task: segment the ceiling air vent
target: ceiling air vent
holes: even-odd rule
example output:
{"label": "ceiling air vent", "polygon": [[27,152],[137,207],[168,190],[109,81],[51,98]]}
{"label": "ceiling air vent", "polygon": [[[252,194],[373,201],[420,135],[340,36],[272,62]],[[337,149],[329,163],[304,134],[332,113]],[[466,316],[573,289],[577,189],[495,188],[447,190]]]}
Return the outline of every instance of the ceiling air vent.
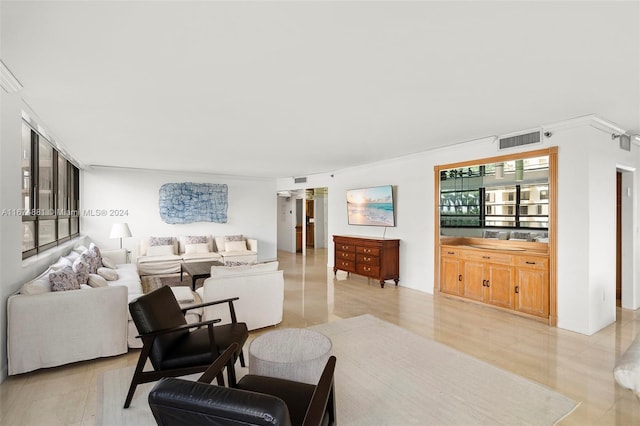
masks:
{"label": "ceiling air vent", "polygon": [[534,132],[507,137],[501,138],[499,140],[499,149],[501,150],[530,144],[541,143],[541,131],[536,131]]}
{"label": "ceiling air vent", "polygon": [[294,178],[294,183],[298,184],[299,183],[306,183],[307,181],[307,177],[297,177],[299,178]]}

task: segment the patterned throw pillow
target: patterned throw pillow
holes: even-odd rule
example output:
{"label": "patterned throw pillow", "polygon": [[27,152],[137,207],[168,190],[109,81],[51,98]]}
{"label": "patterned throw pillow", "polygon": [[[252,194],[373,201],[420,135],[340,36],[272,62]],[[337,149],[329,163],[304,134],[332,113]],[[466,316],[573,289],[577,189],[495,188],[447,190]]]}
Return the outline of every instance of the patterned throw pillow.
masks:
{"label": "patterned throw pillow", "polygon": [[186,236],[185,239],[185,245],[188,244],[203,244],[207,243],[207,239],[206,236]]}
{"label": "patterned throw pillow", "polygon": [[97,258],[88,250],[84,252],[83,252],[80,257],[79,259],[83,262],[87,263],[89,266],[89,273],[95,274],[97,270]]}
{"label": "patterned throw pillow", "polygon": [[242,241],[244,241],[243,235],[230,235],[223,237],[225,238],[225,242]]}
{"label": "patterned throw pillow", "polygon": [[59,271],[53,272],[49,274],[49,279],[51,283],[52,287],[52,291],[60,291],[75,290],[80,289],[80,285],[77,280],[76,274],[70,266],[66,266],[66,267]]}
{"label": "patterned throw pillow", "polygon": [[232,267],[237,266],[245,266],[253,264],[250,262],[232,261],[225,261],[224,264],[224,266],[228,266]]}
{"label": "patterned throw pillow", "polygon": [[90,266],[87,262],[83,262],[81,258],[78,258],[73,264],[72,268],[76,275],[77,280],[79,284],[87,284],[88,279],[90,274]]}
{"label": "patterned throw pillow", "polygon": [[173,243],[172,237],[150,237],[149,240],[149,246],[155,246],[172,245]]}
{"label": "patterned throw pillow", "polygon": [[522,240],[531,241],[532,237],[531,233],[527,232],[519,232],[515,231],[511,233],[511,239],[516,240]]}
{"label": "patterned throw pillow", "polygon": [[90,246],[89,250],[91,254],[97,258],[97,267],[102,267],[102,258],[100,250],[94,243],[91,243]]}
{"label": "patterned throw pillow", "polygon": [[499,236],[499,232],[497,231],[485,231],[484,234],[484,238],[493,238],[497,239]]}

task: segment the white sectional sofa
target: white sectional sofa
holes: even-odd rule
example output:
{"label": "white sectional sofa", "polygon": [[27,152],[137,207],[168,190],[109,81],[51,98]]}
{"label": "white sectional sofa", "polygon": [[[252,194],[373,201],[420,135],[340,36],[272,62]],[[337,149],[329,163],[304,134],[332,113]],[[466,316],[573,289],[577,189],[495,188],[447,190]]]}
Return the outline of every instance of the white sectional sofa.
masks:
{"label": "white sectional sofa", "polygon": [[9,375],[13,375],[74,362],[126,353],[128,349],[128,302],[142,294],[142,288],[135,264],[124,264],[126,254],[124,250],[102,252],[102,256],[112,258],[115,268],[105,271],[105,275],[118,278],[110,281],[93,278],[92,287],[83,283],[80,289],[53,291],[49,277],[51,273],[61,271],[74,263],[78,256],[85,252],[86,247],[78,247],[49,267],[44,273],[23,285],[19,292],[10,296],[7,303],[7,346]]}
{"label": "white sectional sofa", "polygon": [[[211,277],[206,279],[201,287],[196,290],[203,303],[235,297],[240,297],[234,304],[237,320],[246,323],[249,330],[253,330],[282,323],[284,295],[284,284],[283,271],[278,269],[279,265],[277,261],[258,264],[241,266],[212,266],[211,271]],[[202,320],[221,318],[222,324],[230,322],[229,310],[226,304],[206,307]]]}
{"label": "white sectional sofa", "polygon": [[[203,236],[151,237],[140,241],[137,263],[139,275],[154,275],[179,273],[181,262],[216,261],[232,264],[244,263],[249,264],[257,262],[258,246],[257,240],[240,236],[230,236],[214,237],[210,235]],[[241,239],[241,241],[225,241],[230,238]]]}

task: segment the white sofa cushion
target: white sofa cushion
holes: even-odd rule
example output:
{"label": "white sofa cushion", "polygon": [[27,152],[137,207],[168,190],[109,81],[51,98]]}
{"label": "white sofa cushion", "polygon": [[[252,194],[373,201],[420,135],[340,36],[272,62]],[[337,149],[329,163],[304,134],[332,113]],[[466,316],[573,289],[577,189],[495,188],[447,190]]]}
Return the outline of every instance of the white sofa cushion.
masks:
{"label": "white sofa cushion", "polygon": [[147,256],[162,256],[171,255],[175,254],[173,245],[163,245],[159,246],[149,246],[147,250]]}
{"label": "white sofa cushion", "polygon": [[225,252],[227,252],[246,251],[247,249],[246,243],[243,239],[242,241],[226,241],[225,244]]}
{"label": "white sofa cushion", "polygon": [[206,242],[204,243],[186,244],[184,253],[186,254],[205,253],[209,253],[209,246]]}
{"label": "white sofa cushion", "polygon": [[181,256],[173,254],[169,255],[157,256],[150,256],[138,257],[137,261],[139,262],[137,263],[146,263],[167,262],[175,262],[175,261],[179,262],[182,258]]}
{"label": "white sofa cushion", "polygon": [[220,254],[213,252],[208,252],[204,253],[196,253],[188,254],[186,253],[182,255],[182,259],[184,262],[205,261],[219,261],[223,258]]}

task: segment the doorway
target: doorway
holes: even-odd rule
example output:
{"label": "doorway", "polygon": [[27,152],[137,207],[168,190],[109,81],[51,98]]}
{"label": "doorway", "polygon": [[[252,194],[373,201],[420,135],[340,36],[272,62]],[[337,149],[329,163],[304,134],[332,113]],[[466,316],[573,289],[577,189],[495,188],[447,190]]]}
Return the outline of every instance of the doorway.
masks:
{"label": "doorway", "polygon": [[633,198],[634,191],[633,187],[634,177],[634,170],[621,167],[618,167],[616,175],[616,293],[616,307],[631,309],[635,308],[634,298],[633,261],[633,241],[634,237]]}
{"label": "doorway", "polygon": [[327,238],[328,232],[328,188],[311,188],[305,189],[282,191],[278,191],[278,224],[277,228],[278,236],[278,250],[306,255],[306,249],[326,248],[328,244]]}

